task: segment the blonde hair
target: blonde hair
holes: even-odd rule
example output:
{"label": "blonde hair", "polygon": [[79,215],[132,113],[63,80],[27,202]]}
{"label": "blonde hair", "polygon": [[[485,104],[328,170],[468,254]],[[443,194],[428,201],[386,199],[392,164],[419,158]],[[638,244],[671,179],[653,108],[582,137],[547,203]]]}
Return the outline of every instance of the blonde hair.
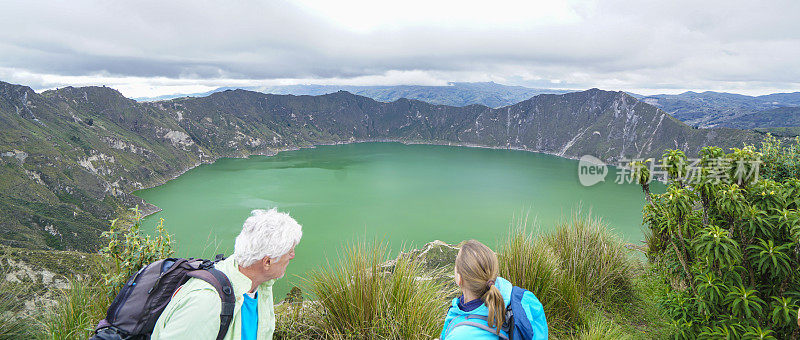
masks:
{"label": "blonde hair", "polygon": [[461,279],[461,288],[468,291],[481,299],[488,308],[488,326],[496,329],[498,335],[502,326],[505,321],[505,304],[502,296],[499,290],[494,284],[499,272],[499,263],[496,254],[488,247],[476,240],[469,240],[462,245],[455,262],[455,268]]}

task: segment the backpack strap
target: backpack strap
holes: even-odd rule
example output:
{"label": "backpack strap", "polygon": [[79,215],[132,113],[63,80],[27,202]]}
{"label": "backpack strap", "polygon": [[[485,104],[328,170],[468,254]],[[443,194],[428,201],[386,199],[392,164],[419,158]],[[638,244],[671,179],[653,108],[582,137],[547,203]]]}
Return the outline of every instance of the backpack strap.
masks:
{"label": "backpack strap", "polygon": [[512,308],[512,304],[509,304],[506,309],[505,313],[505,321],[501,327],[502,331],[505,331],[508,335],[509,340],[514,340],[514,331],[515,330],[514,323],[515,322],[514,317],[514,313]]}
{"label": "backpack strap", "polygon": [[465,321],[460,322],[456,324],[449,324],[446,333],[446,335],[456,328],[462,326],[473,326],[484,330],[489,332],[493,334],[497,334],[499,338],[505,340],[509,340],[509,337],[501,333],[497,333],[496,329],[480,323],[469,321],[471,319],[479,319],[488,322],[488,317],[480,315],[476,315],[470,314],[465,317]]}
{"label": "backpack strap", "polygon": [[227,332],[232,319],[235,306],[235,298],[232,286],[226,275],[217,269],[212,267],[205,269],[192,271],[187,274],[188,276],[200,279],[212,285],[217,291],[221,299],[220,324],[220,328],[216,339],[219,340],[223,339]]}

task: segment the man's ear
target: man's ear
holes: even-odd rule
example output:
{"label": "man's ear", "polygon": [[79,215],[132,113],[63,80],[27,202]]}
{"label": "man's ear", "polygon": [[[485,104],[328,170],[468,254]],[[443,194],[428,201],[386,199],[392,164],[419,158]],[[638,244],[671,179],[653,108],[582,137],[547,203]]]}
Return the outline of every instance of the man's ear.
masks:
{"label": "man's ear", "polygon": [[262,260],[263,265],[266,267],[270,266],[271,264],[271,258],[269,256],[265,256]]}

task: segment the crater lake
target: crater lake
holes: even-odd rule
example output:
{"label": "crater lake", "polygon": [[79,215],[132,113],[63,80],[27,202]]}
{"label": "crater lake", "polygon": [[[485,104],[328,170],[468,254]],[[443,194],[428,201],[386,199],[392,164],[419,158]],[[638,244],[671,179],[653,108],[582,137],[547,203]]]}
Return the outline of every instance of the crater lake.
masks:
{"label": "crater lake", "polygon": [[[281,152],[273,156],[254,156],[244,159],[227,158],[199,166],[160,186],[135,192],[140,197],[164,210],[144,218],[143,229],[151,233],[160,219],[177,242],[176,256],[213,258],[216,253],[232,254],[234,240],[251,210],[275,208],[291,214],[303,227],[303,237],[285,277],[275,284],[275,301],[280,301],[292,286],[302,284],[299,276],[336,260],[340,248],[355,241],[387,241],[394,256],[402,249],[418,247],[437,239],[452,244],[468,239],[477,239],[494,248],[514,224],[526,217],[529,231],[547,230],[577,209],[601,218],[625,241],[640,245],[643,235],[640,214],[645,201],[639,185],[615,183],[616,169],[611,167],[605,181],[590,187],[582,186],[578,179],[578,161],[550,155],[523,151],[428,145],[406,145],[398,143],[355,143]],[[654,182],[651,187],[654,192],[663,192],[664,185]]]}

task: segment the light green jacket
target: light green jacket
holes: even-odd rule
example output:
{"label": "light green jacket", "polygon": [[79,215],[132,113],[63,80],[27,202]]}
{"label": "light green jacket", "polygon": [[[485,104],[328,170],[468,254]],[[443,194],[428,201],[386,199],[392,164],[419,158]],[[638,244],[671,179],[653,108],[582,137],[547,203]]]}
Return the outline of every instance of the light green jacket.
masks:
{"label": "light green jacket", "polygon": [[[218,293],[211,285],[200,279],[190,278],[173,297],[157,321],[151,339],[156,340],[162,339],[177,340],[215,340],[219,330],[220,322],[221,301]],[[252,285],[252,281],[238,270],[238,265],[232,257],[218,263],[215,267],[227,275],[232,284],[236,301],[232,322],[224,339],[229,340],[241,340],[241,309],[243,302],[243,294],[247,292]],[[272,339],[275,326],[272,286],[275,280],[271,280],[260,285],[257,290],[258,327],[257,338],[261,340]]]}

